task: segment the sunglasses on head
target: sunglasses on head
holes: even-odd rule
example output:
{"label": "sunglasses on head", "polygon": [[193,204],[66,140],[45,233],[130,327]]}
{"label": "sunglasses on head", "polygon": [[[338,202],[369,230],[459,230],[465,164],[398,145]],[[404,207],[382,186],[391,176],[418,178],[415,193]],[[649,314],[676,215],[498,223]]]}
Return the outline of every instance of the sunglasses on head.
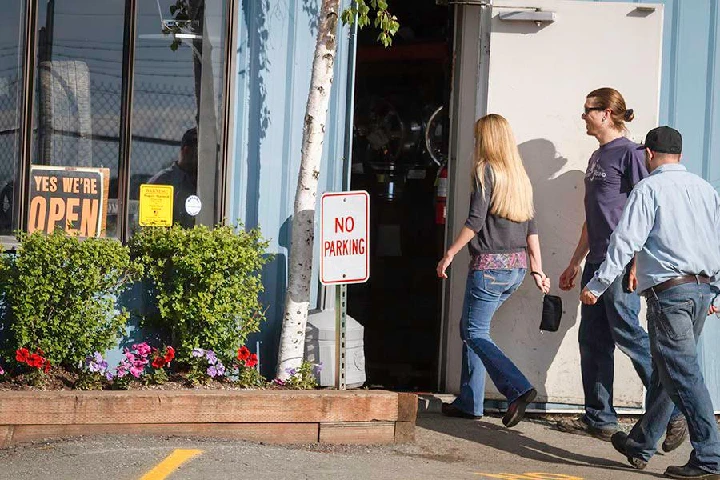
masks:
{"label": "sunglasses on head", "polygon": [[590,113],[592,111],[602,111],[606,109],[602,107],[590,107],[584,106],[584,112],[586,115]]}

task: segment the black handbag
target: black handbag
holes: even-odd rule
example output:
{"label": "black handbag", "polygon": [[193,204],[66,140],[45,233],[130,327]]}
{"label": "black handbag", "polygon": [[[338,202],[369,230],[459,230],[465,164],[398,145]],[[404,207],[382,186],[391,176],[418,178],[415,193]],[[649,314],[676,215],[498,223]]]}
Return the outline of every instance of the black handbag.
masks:
{"label": "black handbag", "polygon": [[541,323],[539,327],[541,331],[545,331],[556,332],[559,328],[563,312],[562,305],[562,300],[560,296],[546,294],[543,299],[543,303]]}

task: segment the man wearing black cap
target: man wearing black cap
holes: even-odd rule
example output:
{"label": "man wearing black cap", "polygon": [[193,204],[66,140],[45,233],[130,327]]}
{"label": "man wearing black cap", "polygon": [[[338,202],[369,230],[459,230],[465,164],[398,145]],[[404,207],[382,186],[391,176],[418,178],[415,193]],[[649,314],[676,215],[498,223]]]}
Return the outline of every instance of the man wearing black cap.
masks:
{"label": "man wearing black cap", "polygon": [[193,227],[195,223],[195,218],[186,212],[185,203],[188,197],[196,194],[197,188],[198,154],[198,143],[197,128],[191,128],[184,133],[181,140],[180,152],[177,161],[173,162],[170,166],[154,175],[148,182],[149,184],[169,185],[173,186],[173,223],[178,223],[187,228]]}
{"label": "man wearing black cap", "polygon": [[717,312],[715,305],[720,290],[720,196],[709,183],[689,172],[681,165],[682,139],[680,133],[669,127],[658,127],[647,134],[644,147],[649,176],[634,187],[617,227],[612,235],[604,262],[582,292],[581,302],[592,305],[636,254],[638,289],[647,300],[648,310],[647,319],[653,365],[653,371],[646,399],[646,412],[635,425],[629,435],[619,432],[612,436],[612,444],[636,469],[643,469],[653,453],[676,404],[687,419],[691,442],[694,448],[686,465],[668,467],[665,474],[671,478],[692,479],[720,479],[720,438],[711,400],[700,369],[697,352],[697,345],[707,314]]}

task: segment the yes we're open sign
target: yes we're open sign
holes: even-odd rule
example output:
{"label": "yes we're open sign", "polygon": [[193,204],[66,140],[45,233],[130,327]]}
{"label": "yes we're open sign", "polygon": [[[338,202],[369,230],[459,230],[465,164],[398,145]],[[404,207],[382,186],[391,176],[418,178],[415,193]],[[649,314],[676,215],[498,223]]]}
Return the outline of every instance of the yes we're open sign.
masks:
{"label": "yes we're open sign", "polygon": [[109,185],[109,168],[84,168],[41,166],[32,166],[30,174],[28,225],[28,232],[41,231],[49,234],[58,229],[82,237],[104,237]]}

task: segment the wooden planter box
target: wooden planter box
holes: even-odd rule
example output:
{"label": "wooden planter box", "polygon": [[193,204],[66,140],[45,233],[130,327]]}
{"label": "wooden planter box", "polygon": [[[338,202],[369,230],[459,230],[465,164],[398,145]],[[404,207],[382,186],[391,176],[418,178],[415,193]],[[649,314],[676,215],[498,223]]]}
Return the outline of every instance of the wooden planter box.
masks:
{"label": "wooden planter box", "polygon": [[288,443],[385,444],[413,441],[418,398],[413,394],[378,391],[295,391],[288,390],[246,391],[197,390],[179,391],[143,390],[139,391],[0,391],[0,448],[33,441],[93,434],[131,434],[210,437],[273,443]]}

